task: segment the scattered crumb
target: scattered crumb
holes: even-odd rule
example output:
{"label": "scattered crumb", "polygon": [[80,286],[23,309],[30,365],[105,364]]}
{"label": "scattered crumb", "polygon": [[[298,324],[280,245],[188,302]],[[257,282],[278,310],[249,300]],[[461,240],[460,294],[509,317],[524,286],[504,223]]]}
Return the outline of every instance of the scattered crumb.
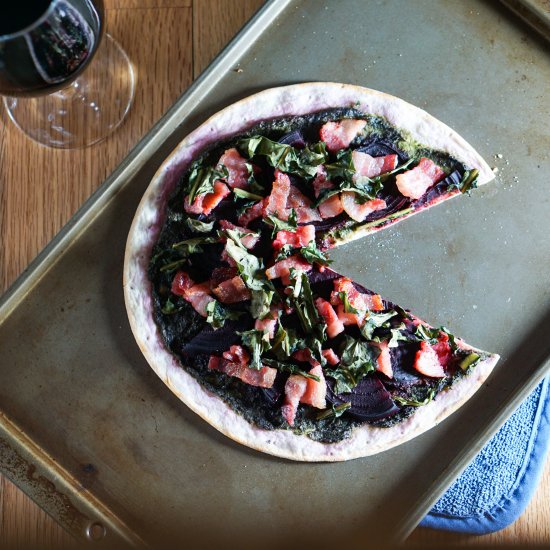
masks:
{"label": "scattered crumb", "polygon": [[475,310],[479,307],[475,304],[473,304],[472,308]]}
{"label": "scattered crumb", "polygon": [[492,172],[495,174],[497,174],[499,172],[499,168],[495,166],[495,167],[492,168]]}
{"label": "scattered crumb", "polygon": [[238,67],[236,68],[234,68],[233,71],[237,73],[241,73],[244,72],[242,68]]}

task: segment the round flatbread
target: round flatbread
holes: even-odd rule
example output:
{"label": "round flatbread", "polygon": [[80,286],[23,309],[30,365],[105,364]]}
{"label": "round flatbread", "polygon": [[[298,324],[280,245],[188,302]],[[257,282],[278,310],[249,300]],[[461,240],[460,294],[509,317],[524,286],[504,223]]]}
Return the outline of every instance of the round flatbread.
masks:
{"label": "round flatbread", "polygon": [[[164,224],[165,206],[179,179],[197,156],[209,146],[243,132],[263,121],[274,118],[301,115],[338,107],[354,107],[360,111],[385,117],[392,125],[409,133],[412,138],[429,147],[445,151],[470,167],[479,170],[478,186],[494,178],[490,168],[469,144],[451,129],[422,110],[395,97],[362,87],[333,83],[308,83],[266,90],[242,100],[215,114],[184,139],[162,165],[153,178],[139,205],[129,233],[124,264],[124,294],[130,324],[138,345],[152,368],[171,390],[189,407],[221,432],[238,442],[263,452],[290,459],[308,461],[340,461],[374,454],[409,440],[434,426],[464,403],[482,384],[498,360],[498,356],[486,354],[469,375],[460,379],[448,390],[439,393],[433,401],[421,407],[410,417],[390,428],[378,428],[365,424],[353,429],[352,436],[336,443],[321,443],[287,429],[264,430],[248,422],[217,396],[207,390],[181,366],[179,359],[167,350],[153,316],[152,288],[148,276],[148,267],[152,249]],[[360,237],[372,231],[367,227],[348,236],[342,242]]]}

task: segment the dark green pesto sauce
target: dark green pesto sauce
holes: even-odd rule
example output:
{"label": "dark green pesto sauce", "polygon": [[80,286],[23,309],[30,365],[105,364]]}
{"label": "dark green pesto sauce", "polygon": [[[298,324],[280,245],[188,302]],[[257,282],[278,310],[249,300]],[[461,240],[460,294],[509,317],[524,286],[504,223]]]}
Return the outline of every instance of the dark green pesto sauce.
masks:
{"label": "dark green pesto sauce", "polygon": [[[266,430],[282,428],[290,429],[280,414],[280,402],[275,406],[267,399],[263,390],[216,371],[207,370],[208,355],[184,356],[181,352],[182,348],[205,327],[206,321],[183,299],[172,294],[169,289],[176,269],[161,271],[160,267],[177,259],[177,255],[170,256],[171,244],[196,236],[184,223],[183,200],[189,173],[184,173],[167,206],[165,222],[158,241],[153,250],[149,271],[149,276],[154,288],[154,317],[168,348],[177,356],[183,367],[207,389],[217,395],[248,421]],[[308,142],[318,141],[318,132],[321,125],[328,121],[346,118],[366,118],[369,132],[368,138],[374,136],[401,148],[405,156],[424,156],[430,158],[449,173],[453,170],[465,170],[464,166],[448,154],[422,147],[391,125],[382,117],[364,114],[353,108],[320,112],[303,116],[282,118],[263,122],[244,133],[224,142],[215,144],[203,152],[199,158],[205,165],[215,164],[226,149],[234,146],[243,138],[259,134],[265,135],[274,141],[291,132],[301,130]],[[336,442],[349,437],[353,429],[363,423],[345,415],[316,421],[317,410],[300,405],[295,421],[294,432],[322,442]],[[200,265],[184,266],[191,276],[197,275],[197,280],[203,280],[205,270],[212,261],[212,270],[219,261],[219,253],[209,259],[208,255],[200,256]],[[399,412],[391,417],[368,423],[382,427],[390,427],[410,416],[416,410],[415,406],[403,406]],[[348,221],[338,228],[338,237],[342,238],[365,224]],[[426,398],[426,393],[435,383],[411,389],[409,397],[420,400]],[[443,384],[448,387],[465,374],[458,368],[453,376]],[[378,227],[389,223],[390,219],[374,222]]]}

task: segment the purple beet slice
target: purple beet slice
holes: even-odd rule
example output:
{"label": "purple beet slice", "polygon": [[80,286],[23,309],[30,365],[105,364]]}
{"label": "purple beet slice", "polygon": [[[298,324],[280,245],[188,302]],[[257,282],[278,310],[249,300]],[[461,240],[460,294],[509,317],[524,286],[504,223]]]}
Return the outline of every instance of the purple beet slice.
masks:
{"label": "purple beet slice", "polygon": [[327,398],[329,402],[336,406],[341,405],[347,402],[351,402],[351,406],[345,413],[359,420],[377,420],[386,418],[396,413],[400,410],[393,400],[382,382],[375,376],[370,375],[363,378],[355,388],[349,393],[335,394],[333,390],[335,384],[330,380],[327,381]]}

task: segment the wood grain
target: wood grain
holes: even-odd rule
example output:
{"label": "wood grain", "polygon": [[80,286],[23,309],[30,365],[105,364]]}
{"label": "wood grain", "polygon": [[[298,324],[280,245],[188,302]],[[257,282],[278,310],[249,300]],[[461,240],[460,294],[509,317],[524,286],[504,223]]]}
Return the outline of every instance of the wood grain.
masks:
{"label": "wood grain", "polygon": [[[5,290],[147,131],[258,8],[263,0],[106,0],[108,30],[125,48],[136,67],[138,76],[135,102],[127,120],[121,128],[104,142],[82,151],[58,151],[41,147],[33,143],[7,122],[4,111],[0,120],[0,291]],[[0,476],[0,547],[27,548],[69,548],[74,546],[73,539],[7,479]],[[458,535],[418,528],[408,539],[405,546],[420,548],[459,545],[543,544],[550,542],[550,465],[547,464],[542,481],[534,498],[521,518],[510,527],[498,533],[481,537]]]}

